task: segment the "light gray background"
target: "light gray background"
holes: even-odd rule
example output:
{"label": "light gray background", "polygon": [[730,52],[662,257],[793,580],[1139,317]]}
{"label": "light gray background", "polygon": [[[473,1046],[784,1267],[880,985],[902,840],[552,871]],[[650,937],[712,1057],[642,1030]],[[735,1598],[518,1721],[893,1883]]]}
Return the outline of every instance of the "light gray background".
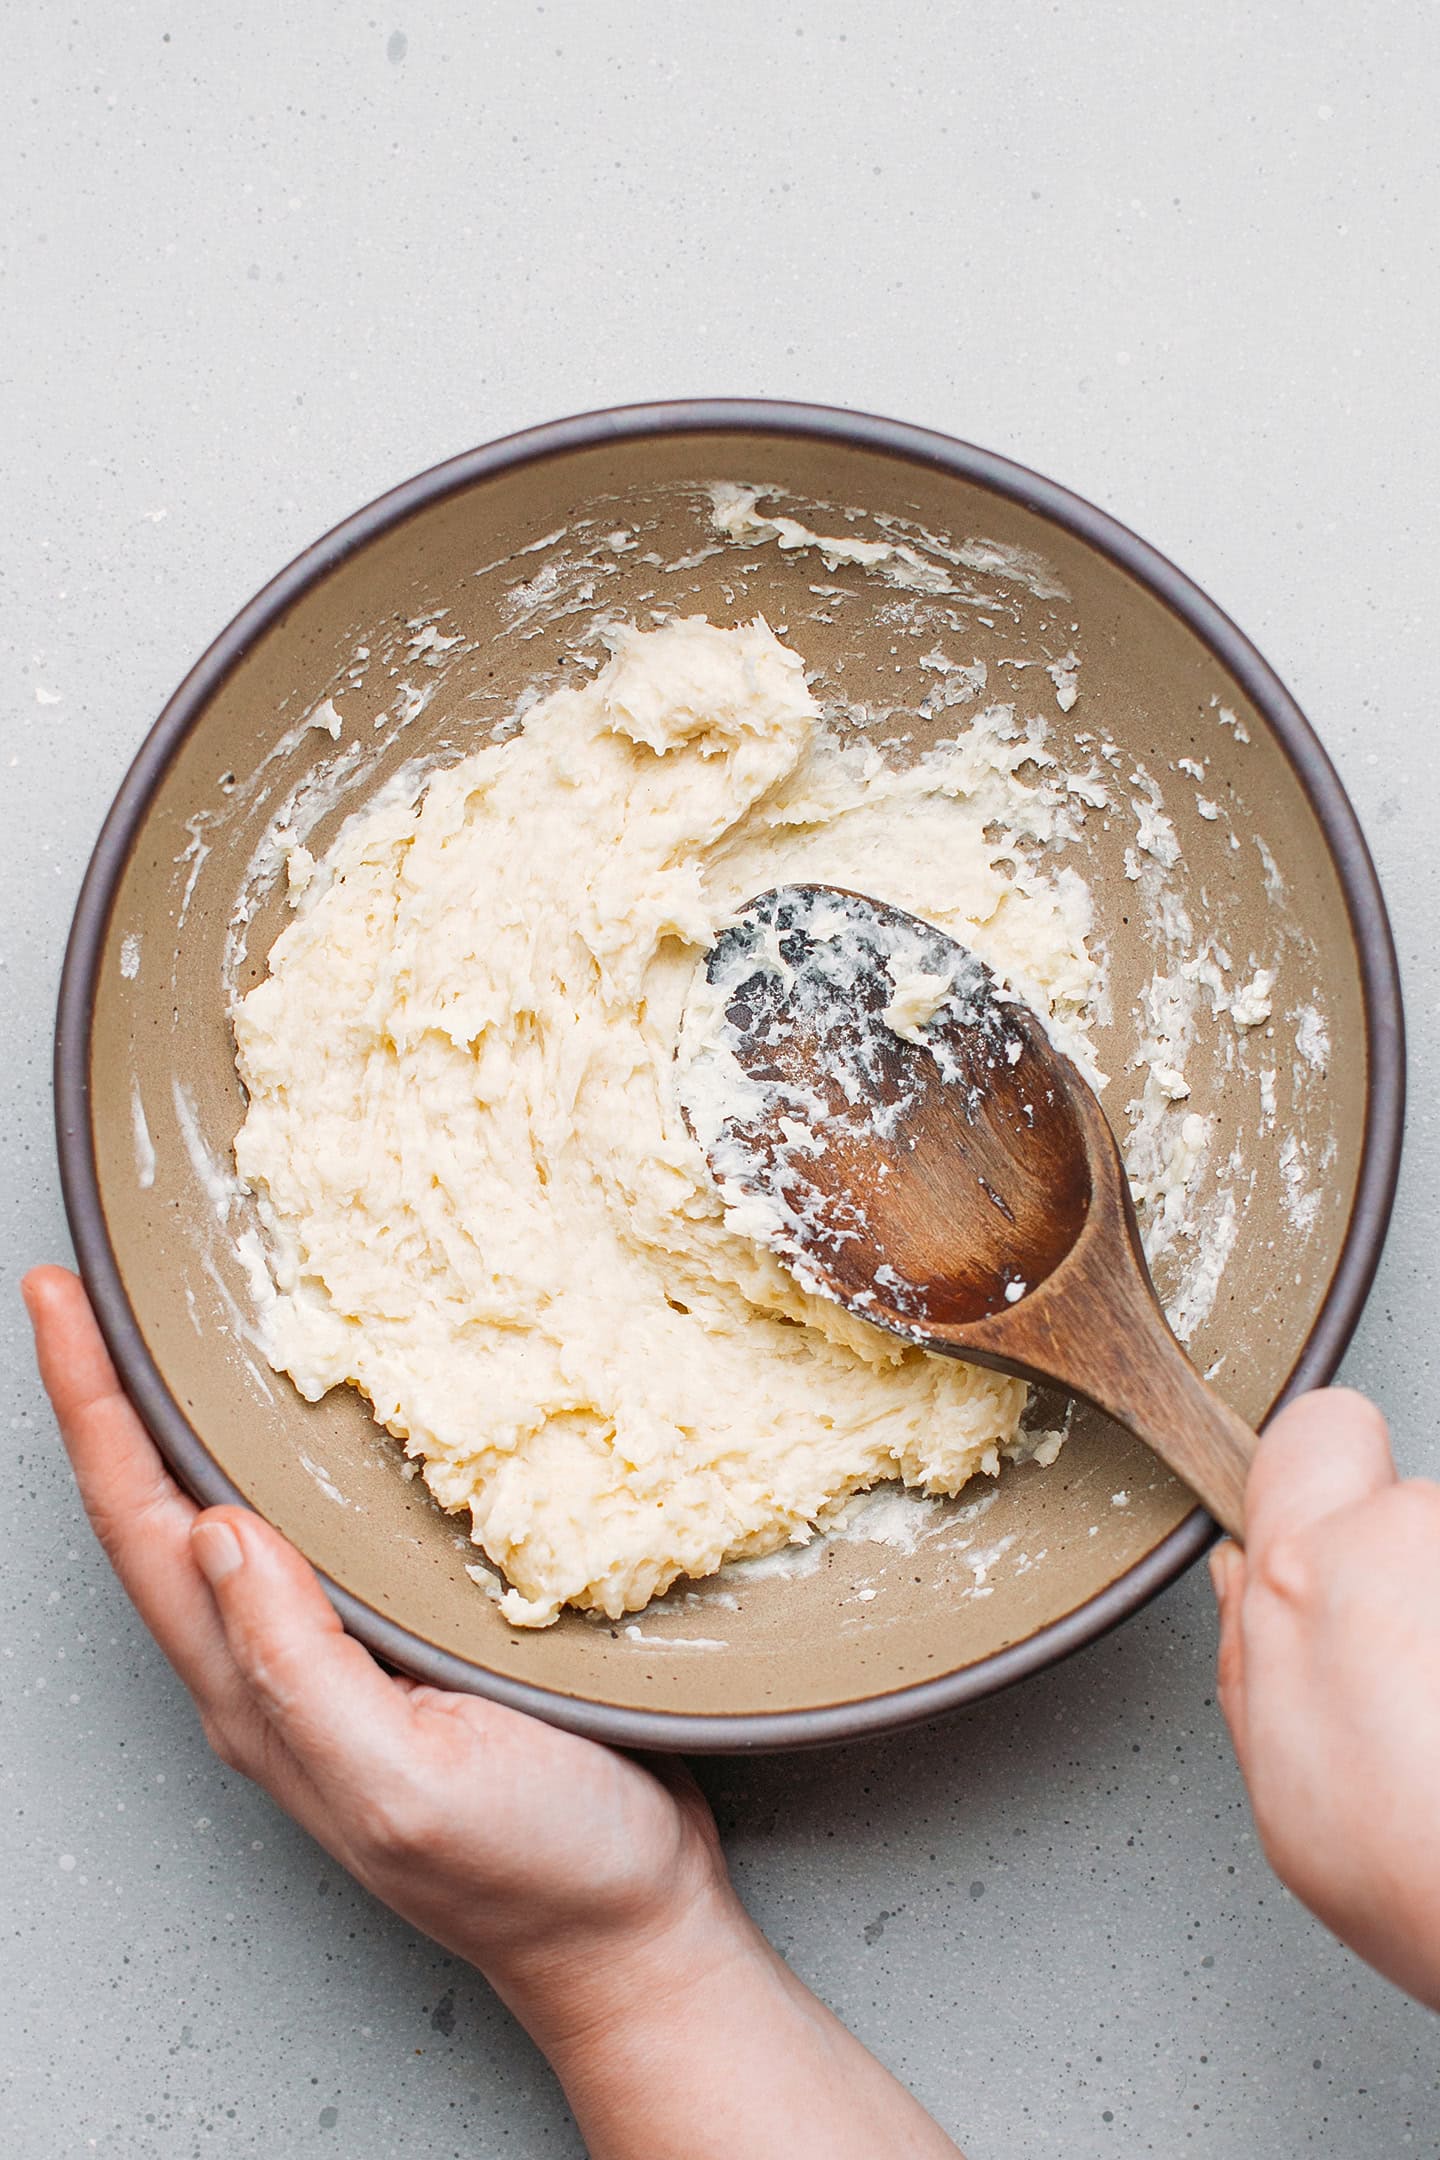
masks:
{"label": "light gray background", "polygon": [[[1169,552],[1239,619],[1293,687],[1337,760],[1376,849],[1406,968],[1418,1101],[1389,1256],[1346,1372],[1387,1402],[1408,1465],[1434,1464],[1432,1238],[1440,1186],[1427,1080],[1440,1066],[1436,1020],[1435,679],[1438,32],[1427,4],[1129,5],[589,4],[186,6],[179,0],[24,0],[7,13],[3,127],[3,897],[4,1335],[11,1378],[0,1633],[5,1809],[4,2146],[19,2156],[576,2154],[578,2141],[546,2068],[473,1974],[374,1907],[258,1794],[222,1771],[88,1536],[34,1379],[11,1281],[28,1260],[67,1254],[48,1123],[51,1004],[72,900],[97,824],[144,730],[198,650],[262,581],[323,528],[413,470],[517,426],[602,403],[708,391],[804,397],[902,415],[1013,454],[1087,493]],[[1373,2155],[1440,2150],[1434,2026],[1331,1943],[1266,1876],[1210,1695],[1214,1621],[1203,1573],[1067,1668],[945,1726],[845,1754],[708,1768],[743,1894],[797,1967],[966,2144],[971,2155]]]}

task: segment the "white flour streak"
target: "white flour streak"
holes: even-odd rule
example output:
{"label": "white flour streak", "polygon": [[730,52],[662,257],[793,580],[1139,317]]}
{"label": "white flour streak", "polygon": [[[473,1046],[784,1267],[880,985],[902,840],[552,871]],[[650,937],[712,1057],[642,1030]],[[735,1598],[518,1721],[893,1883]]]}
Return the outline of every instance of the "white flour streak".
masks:
{"label": "white flour streak", "polygon": [[725,1650],[730,1646],[727,1642],[716,1639],[696,1637],[666,1636],[644,1633],[638,1625],[631,1624],[624,1627],[623,1634],[625,1639],[651,1647],[658,1647],[668,1650],[687,1650],[702,1651]]}
{"label": "white flour streak", "polygon": [[1317,1008],[1312,1005],[1299,1007],[1293,1017],[1297,1020],[1296,1047],[1300,1055],[1314,1071],[1323,1072],[1327,1065],[1330,1053],[1330,1036],[1324,1020]]}
{"label": "white flour streak", "polygon": [[201,1131],[195,1104],[179,1078],[172,1078],[172,1100],[183,1143],[194,1174],[222,1227],[228,1224],[232,1209],[243,1191],[234,1171],[219,1159],[208,1146]]}
{"label": "white flour streak", "polygon": [[301,1452],[299,1459],[301,1466],[330,1501],[344,1509],[353,1505],[340,1490],[326,1468]]}
{"label": "white flour streak", "polygon": [[1077,701],[1079,693],[1078,677],[1079,661],[1072,649],[1058,660],[1047,663],[1046,670],[1054,686],[1057,705],[1062,712],[1069,712]]}
{"label": "white flour streak", "polygon": [[132,1122],[137,1170],[137,1182],[142,1189],[150,1189],[154,1184],[156,1165],[155,1149],[147,1123],[138,1078],[132,1081],[131,1100]]}
{"label": "white flour streak", "polygon": [[1318,1191],[1307,1189],[1306,1171],[1300,1144],[1295,1133],[1289,1133],[1281,1147],[1279,1165],[1284,1185],[1287,1211],[1293,1227],[1304,1236],[1313,1229],[1320,1208],[1321,1196]]}

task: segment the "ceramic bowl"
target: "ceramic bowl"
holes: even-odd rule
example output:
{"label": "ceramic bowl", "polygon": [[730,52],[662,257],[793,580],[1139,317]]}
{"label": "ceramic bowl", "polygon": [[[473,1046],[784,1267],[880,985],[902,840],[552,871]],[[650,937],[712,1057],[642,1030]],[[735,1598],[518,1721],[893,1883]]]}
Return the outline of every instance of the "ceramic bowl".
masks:
{"label": "ceramic bowl", "polygon": [[[811,1744],[876,1732],[965,1702],[1047,1665],[1134,1611],[1204,1550],[1214,1526],[1129,1437],[1082,1411],[1053,1466],[1015,1465],[946,1508],[892,1496],[806,1548],[676,1592],[631,1622],[511,1629],[465,1571],[475,1552],[348,1389],[309,1406],[259,1354],[251,1273],[260,1253],[229,1155],[242,1114],[228,1001],[255,981],[287,909],[271,834],[282,816],[319,851],[342,819],[405,763],[454,759],[515,720],[535,691],[596,658],[604,619],[700,611],[725,624],[760,612],[801,651],[837,726],[867,728],[885,756],[910,756],[996,699],[1038,724],[1059,763],[1106,779],[1068,852],[1090,885],[1109,971],[1108,1012],[1096,1035],[1112,1123],[1127,1133],[1156,978],[1188,981],[1195,1018],[1181,1114],[1203,1119],[1206,1144],[1187,1223],[1156,1259],[1157,1282],[1223,1394],[1251,1420],[1334,1371],[1371,1283],[1393,1196],[1403,1110],[1402,1004],[1384,907],[1357,820],[1322,749],[1288,693],[1232,623],[1164,558],[1092,506],[1014,464],[930,432],[850,413],[766,403],[683,403],[601,413],[546,426],[462,456],[399,487],[320,540],[242,609],[167,704],[118,794],[85,880],[65,969],[56,1051],[63,1184],[81,1267],[126,1386],[180,1480],[203,1502],[248,1501],[311,1558],[352,1631],[394,1666],[624,1745],[711,1751]],[[715,485],[756,490],[754,515],[870,544],[868,562],[798,544],[785,527],[716,530]],[[1269,1017],[1246,1029],[1210,1010],[1203,955],[1223,955],[1225,986],[1274,971]],[[1175,861],[1162,875],[1136,839],[1152,790],[1173,833]]]}

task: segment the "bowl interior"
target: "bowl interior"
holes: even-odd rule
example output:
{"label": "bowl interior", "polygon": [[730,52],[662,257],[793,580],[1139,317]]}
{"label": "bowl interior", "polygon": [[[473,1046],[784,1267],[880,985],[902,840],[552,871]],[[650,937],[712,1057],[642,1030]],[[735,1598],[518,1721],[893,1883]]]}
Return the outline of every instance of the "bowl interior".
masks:
{"label": "bowl interior", "polygon": [[[310,1407],[264,1363],[255,1339],[249,1204],[233,1190],[229,1151],[243,1112],[227,1012],[228,987],[252,984],[287,910],[269,835],[283,816],[318,853],[346,815],[407,761],[458,758],[597,652],[604,618],[701,611],[723,624],[761,612],[806,657],[822,701],[902,758],[996,700],[1043,720],[1048,747],[1066,768],[1108,775],[1110,805],[1089,810],[1067,857],[1090,884],[1109,965],[1109,1014],[1097,1034],[1111,1120],[1125,1133],[1148,987],[1214,945],[1228,955],[1232,986],[1274,969],[1273,1015],[1246,1031],[1212,1014],[1201,983],[1185,1103],[1211,1130],[1192,1223],[1157,1260],[1157,1281],[1233,1405],[1257,1420],[1282,1390],[1322,1308],[1352,1211],[1366,1122],[1365,1018],[1359,967],[1341,884],[1307,793],[1265,721],[1196,632],[1121,566],[1056,524],[983,486],[874,449],[793,435],[676,433],[600,443],[469,481],[343,556],[269,624],[203,702],[140,820],[118,879],[96,990],[90,1071],[94,1142],[103,1219],[127,1297],[163,1382],[222,1474],[361,1606],[482,1672],[549,1690],[564,1704],[721,1718],[858,1703],[976,1665],[1082,1607],[1147,1558],[1192,1510],[1186,1492],[1129,1438],[1083,1411],[1054,1467],[1018,1466],[943,1509],[907,1500],[862,1512],[839,1536],[674,1593],[627,1627],[569,1616],[542,1633],[510,1629],[465,1571],[475,1552],[349,1390]],[[710,483],[749,483],[815,530],[911,546],[927,573],[897,557],[868,566],[713,529]],[[1138,810],[1154,784],[1180,853],[1163,877],[1137,848]],[[984,664],[985,686],[946,705],[935,687]]]}

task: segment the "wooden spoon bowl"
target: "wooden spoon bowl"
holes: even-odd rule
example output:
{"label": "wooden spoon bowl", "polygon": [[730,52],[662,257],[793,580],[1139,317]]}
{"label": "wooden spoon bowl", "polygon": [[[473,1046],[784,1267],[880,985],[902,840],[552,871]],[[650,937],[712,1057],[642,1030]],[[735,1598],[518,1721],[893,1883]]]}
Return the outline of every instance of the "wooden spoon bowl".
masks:
{"label": "wooden spoon bowl", "polygon": [[[1256,1436],[1201,1379],[1168,1326],[1150,1278],[1124,1165],[1094,1091],[1026,1006],[1005,996],[982,961],[925,922],[867,896],[819,885],[789,885],[758,896],[715,945],[705,971],[712,996],[686,1037],[681,1099],[722,1191],[807,1286],[924,1348],[1067,1388],[1125,1425],[1186,1482],[1228,1531],[1242,1532],[1244,1484]],[[934,1010],[918,1027],[898,1018],[906,984],[926,989]]]}

